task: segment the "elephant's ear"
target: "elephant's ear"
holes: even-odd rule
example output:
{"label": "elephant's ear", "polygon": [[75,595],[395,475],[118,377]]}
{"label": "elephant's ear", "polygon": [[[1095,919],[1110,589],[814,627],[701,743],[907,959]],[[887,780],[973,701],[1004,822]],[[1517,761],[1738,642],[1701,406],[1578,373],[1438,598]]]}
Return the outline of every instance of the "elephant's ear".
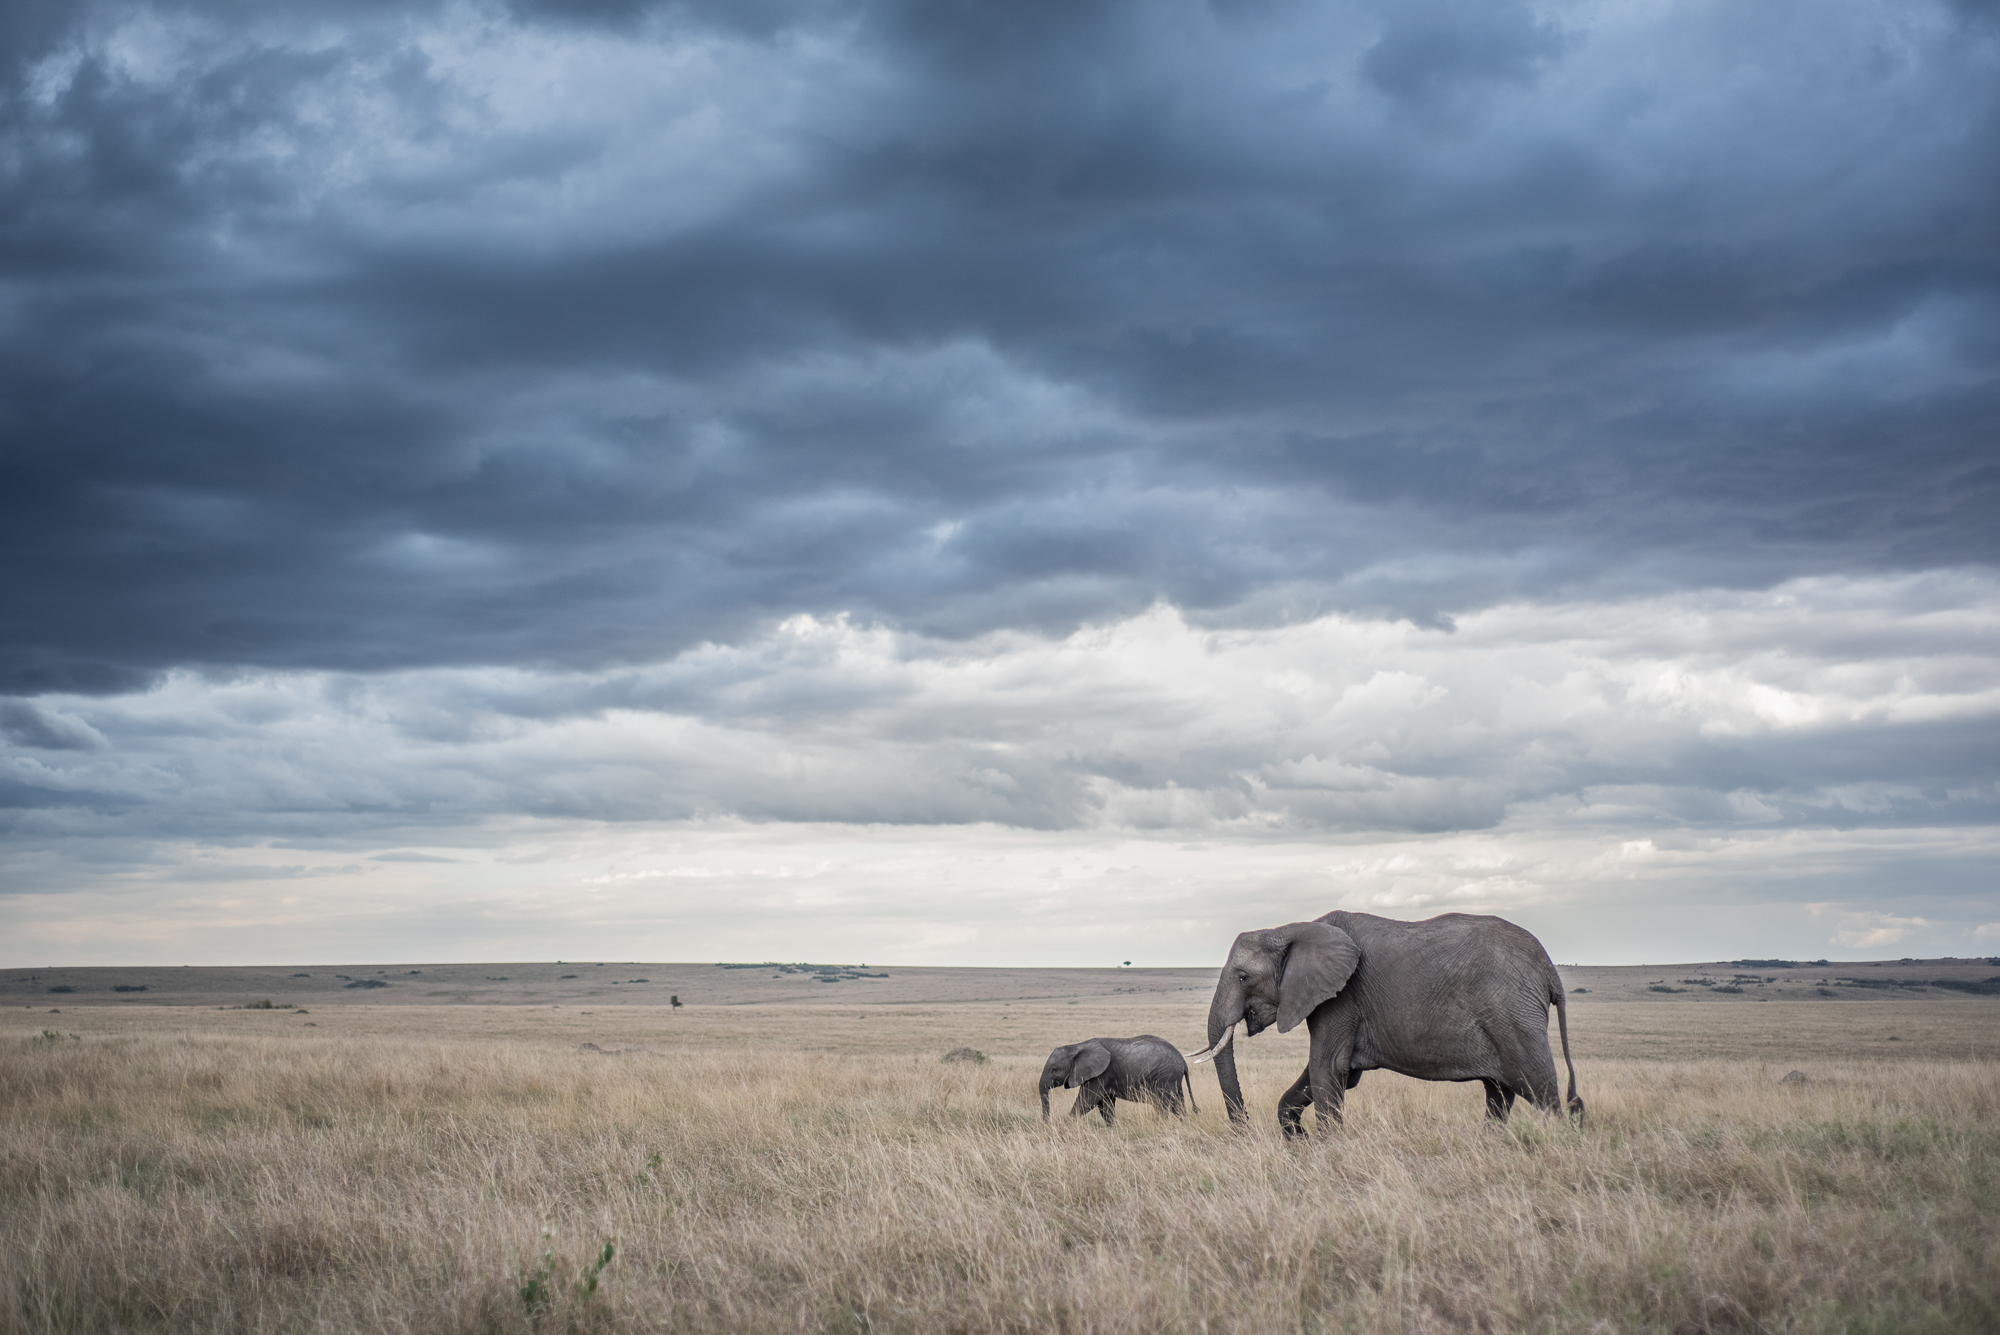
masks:
{"label": "elephant's ear", "polygon": [[1111,1055],[1102,1044],[1092,1041],[1079,1045],[1066,1088],[1074,1088],[1104,1073],[1110,1065]]}
{"label": "elephant's ear", "polygon": [[1277,1028],[1281,1033],[1290,1031],[1320,1005],[1339,993],[1360,963],[1361,953],[1352,936],[1328,923],[1311,921],[1280,929],[1293,934],[1280,979]]}

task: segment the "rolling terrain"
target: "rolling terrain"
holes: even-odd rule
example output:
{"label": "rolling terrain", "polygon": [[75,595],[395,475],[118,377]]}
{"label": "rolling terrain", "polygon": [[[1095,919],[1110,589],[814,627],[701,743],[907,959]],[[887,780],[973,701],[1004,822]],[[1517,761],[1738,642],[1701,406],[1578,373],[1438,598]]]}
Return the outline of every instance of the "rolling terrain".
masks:
{"label": "rolling terrain", "polygon": [[[675,995],[687,1006],[798,1004],[885,1005],[1088,1001],[1094,1004],[1139,1005],[1198,996],[1205,1002],[1217,976],[1214,968],[957,968],[787,963],[542,962],[462,964],[421,963],[220,967],[65,967],[0,970],[0,1006],[161,1005],[228,1006],[263,1000],[296,1005],[667,1005]],[[1861,997],[1946,1000],[1999,991],[2000,959],[1806,963],[1750,961],[1623,966],[1558,966],[1578,1006],[1614,1001],[1710,1001],[1719,1003]]]}

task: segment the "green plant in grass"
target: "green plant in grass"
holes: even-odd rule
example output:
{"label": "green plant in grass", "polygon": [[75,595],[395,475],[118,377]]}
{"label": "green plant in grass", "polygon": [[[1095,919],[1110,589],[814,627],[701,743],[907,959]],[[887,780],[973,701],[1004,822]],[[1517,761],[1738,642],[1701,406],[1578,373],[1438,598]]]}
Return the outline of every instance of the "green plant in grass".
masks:
{"label": "green plant in grass", "polygon": [[580,1297],[586,1301],[592,1297],[597,1291],[602,1273],[615,1254],[615,1248],[612,1242],[606,1241],[595,1259],[585,1266],[577,1282],[577,1290]]}
{"label": "green plant in grass", "polygon": [[[574,1280],[565,1286],[564,1277],[568,1267],[567,1261],[551,1248],[546,1249],[533,1269],[528,1272],[517,1291],[527,1316],[537,1324],[548,1311],[561,1291],[567,1286],[577,1302],[588,1304],[599,1289],[603,1272],[615,1255],[615,1244],[607,1240],[595,1257],[579,1269]],[[543,1235],[545,1242],[551,1235],[545,1230]]]}
{"label": "green plant in grass", "polygon": [[545,1251],[537,1265],[526,1277],[518,1292],[527,1314],[531,1320],[538,1320],[547,1307],[554,1293],[554,1275],[557,1262],[552,1251]]}

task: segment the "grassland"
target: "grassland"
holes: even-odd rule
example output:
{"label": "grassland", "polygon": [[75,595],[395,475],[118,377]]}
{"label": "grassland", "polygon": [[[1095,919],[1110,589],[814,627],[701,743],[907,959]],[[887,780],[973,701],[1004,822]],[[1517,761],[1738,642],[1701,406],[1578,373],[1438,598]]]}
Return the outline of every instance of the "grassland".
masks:
{"label": "grassland", "polygon": [[[1372,1074],[1350,1096],[1345,1130],[1303,1146],[1277,1139],[1271,1110],[1303,1058],[1302,1033],[1238,1043],[1257,1125],[1233,1134],[1205,1070],[1196,1076],[1200,1115],[1181,1123],[1129,1108],[1116,1124],[1038,1121],[1033,1078],[1050,1045],[1098,1033],[1200,1036],[1201,996],[937,1005],[556,1006],[357,1005],[247,1010],[120,1004],[0,1011],[0,1332],[107,1331],[1990,1331],[2000,1327],[2000,1004],[1985,997],[1745,1001],[1671,996],[1573,1010],[1586,1130],[1519,1114],[1505,1130],[1481,1124],[1479,1089]],[[962,1042],[989,1054],[985,1065],[939,1063]]]}

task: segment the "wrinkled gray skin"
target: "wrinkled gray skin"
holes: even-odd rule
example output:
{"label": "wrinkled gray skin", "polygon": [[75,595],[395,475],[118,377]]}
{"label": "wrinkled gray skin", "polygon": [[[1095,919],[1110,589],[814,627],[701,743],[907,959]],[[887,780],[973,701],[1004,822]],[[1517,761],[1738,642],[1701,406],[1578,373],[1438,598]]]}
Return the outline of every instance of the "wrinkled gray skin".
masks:
{"label": "wrinkled gray skin", "polygon": [[1151,1102],[1162,1111],[1182,1115],[1182,1086],[1186,1086],[1188,1108],[1193,1109],[1192,1085],[1185,1059],[1174,1045],[1156,1035],[1144,1035],[1128,1038],[1096,1038],[1053,1049],[1040,1076],[1039,1089],[1043,1121],[1049,1118],[1049,1090],[1056,1086],[1080,1089],[1070,1115],[1085,1116],[1095,1107],[1108,1125],[1113,1123],[1115,1099]]}
{"label": "wrinkled gray skin", "polygon": [[1432,1081],[1479,1081],[1485,1086],[1487,1117],[1504,1122],[1517,1096],[1552,1114],[1563,1106],[1547,1033],[1548,1006],[1556,1006],[1569,1081],[1567,1109],[1580,1126],[1584,1113],[1570,1056],[1564,988],[1545,950],[1532,934],[1500,918],[1453,913],[1414,923],[1337,910],[1310,922],[1244,933],[1235,940],[1216,987],[1208,1023],[1209,1047],[1231,1120],[1248,1120],[1230,1045],[1216,1049],[1242,1019],[1250,1036],[1274,1024],[1284,1033],[1304,1021],[1311,1037],[1307,1068],[1279,1101],[1279,1124],[1286,1137],[1302,1135],[1301,1114],[1310,1103],[1322,1133],[1340,1121],[1344,1095],[1367,1070],[1382,1069]]}

